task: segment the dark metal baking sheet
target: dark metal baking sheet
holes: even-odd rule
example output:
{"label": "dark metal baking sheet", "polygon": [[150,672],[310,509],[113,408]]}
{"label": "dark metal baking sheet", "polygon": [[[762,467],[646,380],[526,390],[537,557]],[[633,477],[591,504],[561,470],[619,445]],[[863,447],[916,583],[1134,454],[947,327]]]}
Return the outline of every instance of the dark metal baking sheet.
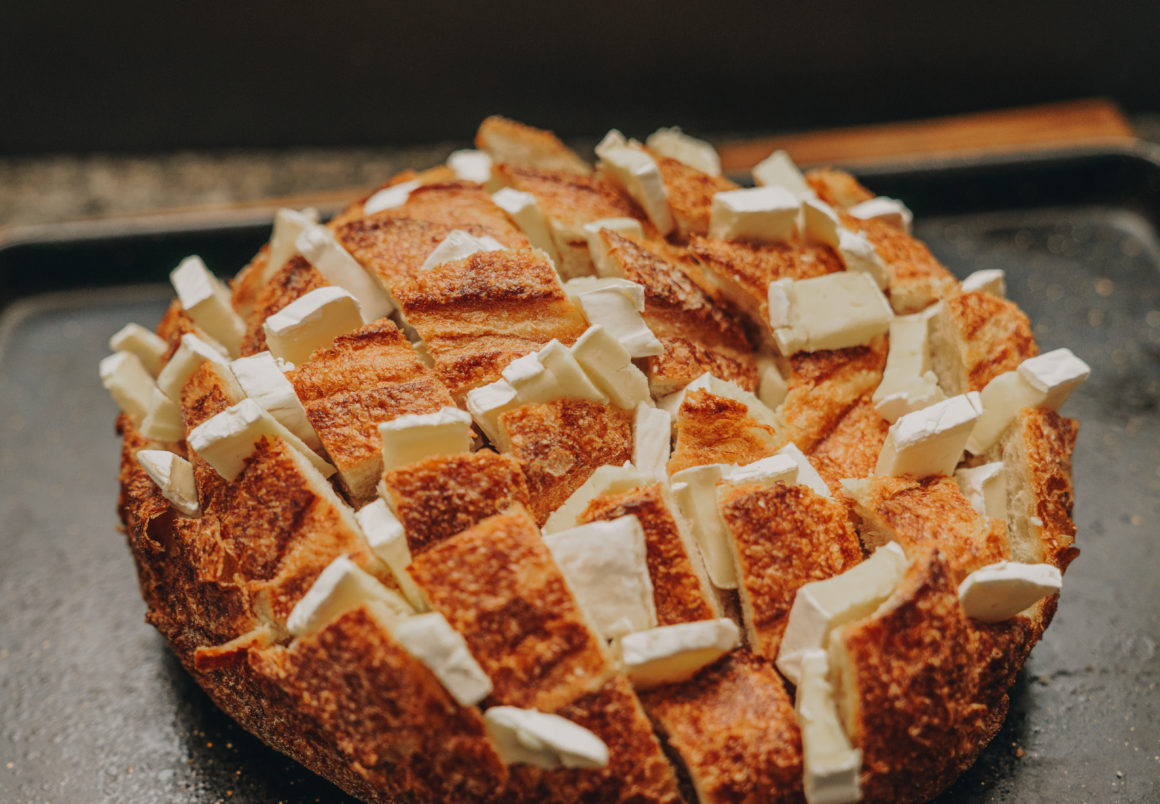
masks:
{"label": "dark metal baking sheet", "polygon": [[[265,221],[247,220],[200,228],[51,230],[0,250],[0,459],[0,802],[208,802],[348,801],[340,792],[247,735],[211,705],[144,621],[134,571],[114,514],[118,447],[112,426],[115,408],[97,382],[96,365],[112,332],[129,319],[152,325],[171,294],[158,280],[186,253],[201,252],[220,273],[238,268],[266,235]],[[1160,625],[1156,549],[1160,483],[1160,164],[1148,150],[1072,153],[1039,158],[969,160],[918,169],[896,168],[862,172],[875,190],[907,199],[917,214],[916,232],[959,276],[978,268],[1005,268],[1011,296],[1029,313],[1042,347],[1069,346],[1093,366],[1093,378],[1073,396],[1065,411],[1083,421],[1075,460],[1080,556],[1068,573],[1057,619],[1018,678],[1006,724],[989,749],[940,802],[1160,801]]]}

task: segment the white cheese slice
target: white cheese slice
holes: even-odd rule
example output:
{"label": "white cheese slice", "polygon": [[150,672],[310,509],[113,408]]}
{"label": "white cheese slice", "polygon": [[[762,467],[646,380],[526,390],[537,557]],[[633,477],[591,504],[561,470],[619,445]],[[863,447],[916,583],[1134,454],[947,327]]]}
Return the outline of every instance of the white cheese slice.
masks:
{"label": "white cheese slice", "polygon": [[796,593],[776,660],[777,668],[795,685],[800,684],[802,660],[808,652],[822,649],[827,645],[829,634],[840,626],[869,616],[890,596],[906,572],[909,562],[898,543],[889,542],[876,550],[869,558],[846,571],[830,578],[805,584]]}
{"label": "white cheese slice", "polygon": [[779,370],[775,361],[770,357],[759,357],[757,362],[759,377],[757,396],[761,402],[771,410],[776,410],[784,401],[788,391],[788,385]]}
{"label": "white cheese slice", "polygon": [[1060,591],[1062,583],[1062,572],[1052,564],[1027,564],[1005,561],[1001,561],[973,571],[960,584],[958,590],[959,599],[965,614],[969,617],[988,623],[996,623],[1013,617],[1029,608],[1042,598]]}
{"label": "white cheese slice", "polygon": [[685,517],[690,523],[711,581],[718,589],[735,589],[739,585],[724,523],[717,507],[716,485],[733,467],[726,464],[708,464],[679,471],[671,476],[672,490],[677,503]]}
{"label": "white cheese slice", "polygon": [[560,397],[560,389],[555,377],[542,363],[538,353],[530,353],[514,360],[505,367],[502,372],[503,380],[510,384],[517,392],[520,404],[534,404],[547,402]]}
{"label": "white cheese slice", "polygon": [[810,651],[803,660],[801,679],[796,691],[795,708],[801,732],[803,760],[803,786],[807,804],[848,804],[861,800],[860,776],[862,763],[861,751],[853,748],[840,722],[829,676],[827,656],[823,650]]}
{"label": "white cheese slice", "polygon": [[490,694],[493,688],[490,680],[471,653],[465,639],[453,628],[441,613],[429,612],[398,620],[392,626],[392,632],[397,641],[412,655],[426,665],[461,706],[474,706]]}
{"label": "white cheese slice", "polygon": [[893,316],[892,308],[872,278],[868,274],[846,271],[801,280],[781,279],[770,283],[768,291],[769,318],[779,350],[787,356],[797,352],[847,348],[864,344],[887,331]]}
{"label": "white cheese slice", "polygon": [[786,242],[792,239],[797,228],[801,205],[797,197],[782,187],[761,187],[725,191],[714,194],[711,200],[709,236],[714,238],[733,240],[746,240],[762,242]]}
{"label": "white cheese slice", "polygon": [[472,443],[472,418],[470,414],[455,407],[446,406],[435,412],[426,414],[406,414],[379,425],[382,447],[384,471],[407,465],[431,456],[450,455],[470,452]]}
{"label": "white cheese slice", "polygon": [[140,426],[140,432],[147,439],[166,442],[177,442],[185,437],[185,421],[181,406],[161,391],[158,387],[154,386],[146,415]]}
{"label": "white cheese slice", "polygon": [[931,370],[928,336],[928,316],[922,313],[894,317],[889,326],[889,350],[882,380],[872,396],[878,414],[892,423],[902,416],[945,399],[937,383],[937,378]]}
{"label": "white cheese slice", "polygon": [[608,521],[599,521],[544,535],[543,540],[596,631],[606,639],[614,639],[627,633],[656,627],[657,623],[653,586],[647,568],[645,535],[638,519],[633,514]]}
{"label": "white cheese slice", "polygon": [[1001,269],[984,269],[972,273],[962,280],[960,287],[963,293],[976,292],[986,293],[999,298],[1006,298],[1005,272]]}
{"label": "white cheese slice", "polygon": [[230,368],[246,396],[253,399],[312,449],[318,451],[322,448],[321,442],[307,417],[306,411],[289,380],[270,351],[264,351],[254,355],[240,358],[230,362]]}
{"label": "white cheese slice", "polygon": [[608,253],[608,249],[603,238],[600,234],[600,230],[607,229],[621,235],[643,238],[643,228],[640,221],[634,218],[619,217],[597,220],[589,223],[583,224],[581,228],[585,235],[591,259],[598,275],[603,276],[612,276],[616,274],[615,268],[606,262]]}
{"label": "white cheese slice", "polygon": [[662,344],[646,323],[634,304],[633,298],[619,287],[609,286],[580,292],[576,297],[581,310],[591,325],[599,326],[619,341],[632,358],[638,358],[662,355],[664,350]]}
{"label": "white cheese slice", "polygon": [[98,365],[98,372],[102,383],[122,412],[128,416],[135,426],[139,427],[147,415],[155,385],[153,379],[137,355],[128,351],[120,351],[103,358]]}
{"label": "white cheese slice", "polygon": [[807,241],[827,245],[835,249],[839,248],[840,240],[840,233],[843,229],[837,214],[830,205],[816,198],[805,197],[801,201],[804,236]]}
{"label": "white cheese slice", "polygon": [[408,602],[418,611],[427,608],[422,594],[407,570],[412,561],[412,557],[402,524],[383,499],[377,499],[355,512],[355,516],[371,550],[391,571]]}
{"label": "white cheese slice", "polygon": [[297,239],[305,229],[319,223],[319,216],[316,210],[309,208],[300,211],[287,208],[283,208],[276,211],[266,264],[262,276],[263,284],[269,282],[278,271],[292,258],[298,254]]}
{"label": "white cheese slice", "polygon": [[595,386],[569,348],[554,338],[537,353],[538,360],[553,377],[557,387],[557,398],[586,399],[603,403],[608,402],[608,397]]}
{"label": "white cheese slice", "polygon": [[297,249],[319,272],[330,284],[346,291],[357,301],[363,323],[369,323],[389,315],[395,308],[387,292],[377,280],[361,266],[358,262],[338,241],[329,229],[322,225],[311,225],[302,231],[296,242]]}
{"label": "white cheese slice", "polygon": [[189,433],[187,439],[189,446],[212,466],[227,481],[233,480],[241,472],[257,441],[264,436],[280,438],[301,452],[315,468],[327,477],[334,473],[334,467],[317,456],[309,447],[251,399],[247,398],[200,424]]}
{"label": "white cheese slice", "polygon": [[579,296],[584,293],[608,289],[617,289],[631,301],[634,311],[643,312],[645,308],[645,295],[643,286],[638,283],[618,277],[602,277],[586,276],[569,279],[563,286],[565,293],[577,304]]}
{"label": "white cheese slice", "polygon": [[522,404],[514,387],[504,379],[470,390],[466,396],[466,408],[479,428],[494,445],[500,443],[500,434],[498,426],[498,419],[501,414]]}
{"label": "white cheese slice", "polygon": [[1067,349],[1057,349],[1023,361],[1015,372],[1005,372],[992,379],[981,393],[983,413],[967,444],[967,448],[974,454],[981,454],[992,447],[1023,408],[1037,407],[1058,411],[1074,389],[1090,376],[1090,367]]}
{"label": "white cheese slice", "polygon": [[314,350],[331,347],[336,337],[359,328],[364,322],[356,298],[342,287],[327,286],[310,291],[267,318],[263,324],[268,348],[274,357],[296,364],[308,362]]}
{"label": "white cheese slice", "polygon": [[943,401],[901,417],[890,428],[878,459],[875,474],[880,475],[913,475],[916,479],[938,474],[952,475],[963,454],[969,436],[982,411],[979,392],[970,392]]}
{"label": "white cheese slice", "polygon": [[787,457],[797,465],[798,471],[796,482],[809,488],[820,496],[830,498],[831,494],[828,486],[803,452],[791,441],[777,451],[776,455]]}
{"label": "white cheese slice", "polygon": [[665,410],[642,403],[637,404],[634,418],[632,463],[638,470],[659,479],[665,477],[666,466],[671,454],[672,423],[670,414]]}
{"label": "white cheese slice", "polygon": [[421,186],[422,181],[415,179],[390,186],[376,192],[364,202],[363,209],[364,215],[369,216],[390,209],[396,208],[406,203],[412,191]]}
{"label": "white cheese slice", "polygon": [[735,648],[740,644],[740,630],[730,618],[719,618],[664,626],[626,635],[619,642],[621,658],[630,681],[639,689],[646,689],[669,683],[685,681]]}
{"label": "white cheese slice", "polygon": [[955,470],[954,478],[963,494],[978,513],[1005,522],[1007,518],[1007,488],[1004,464],[1000,461],[969,468],[965,467]]}
{"label": "white cheese slice", "polygon": [[401,596],[386,587],[370,574],[360,568],[348,556],[338,556],[322,571],[311,586],[290,612],[286,625],[291,634],[300,637],[316,633],[337,617],[363,603],[372,602],[381,603],[393,616],[406,617],[412,613],[411,608]]}
{"label": "white cheese slice", "polygon": [[485,152],[472,149],[455,150],[448,156],[446,163],[454,172],[457,178],[464,181],[474,182],[482,185],[490,182],[492,169],[492,158]]}
{"label": "white cheese slice", "polygon": [[718,153],[710,143],[686,134],[678,127],[661,127],[648,136],[645,143],[648,149],[668,158],[673,159],[710,176],[720,176],[722,172],[720,159]]}
{"label": "white cheese slice", "polygon": [[793,161],[784,150],[776,150],[754,167],[751,173],[756,184],[761,187],[781,187],[798,198],[817,197],[801,172]]}
{"label": "white cheese slice", "polygon": [[772,486],[776,483],[792,485],[798,482],[799,467],[791,457],[783,455],[775,455],[759,459],[748,464],[733,468],[724,474],[721,483],[737,486],[748,485]]}
{"label": "white cheese slice", "polygon": [[651,403],[647,378],[632,362],[631,356],[618,340],[600,326],[595,325],[589,327],[571,348],[574,356],[595,386],[610,398],[612,403],[622,408],[632,410],[641,402]]}
{"label": "white cheese slice", "polygon": [[911,378],[907,381],[893,384],[889,393],[884,393],[875,400],[875,408],[879,415],[892,424],[903,416],[928,407],[938,402],[944,401],[946,397],[939,386],[937,378],[933,371],[928,371],[920,376]]}
{"label": "white cheese slice", "polygon": [[125,351],[135,354],[141,361],[146,370],[155,378],[160,372],[163,360],[169,349],[169,344],[155,333],[136,323],[129,323],[112,335],[109,341],[110,350],[114,352]]}
{"label": "white cheese slice", "polygon": [[455,229],[450,232],[427,257],[420,269],[425,272],[438,265],[464,259],[476,253],[506,250],[504,245],[488,235],[484,235],[478,238],[463,230]]}
{"label": "white cheese slice", "polygon": [[505,186],[492,195],[493,202],[507,214],[528,239],[533,247],[544,251],[549,257],[554,265],[560,265],[560,256],[547,217],[539,206],[534,195]]}
{"label": "white cheese slice", "polygon": [[595,151],[600,161],[600,167],[615,181],[639,204],[662,235],[667,235],[675,227],[668,200],[667,192],[658,167],[654,159],[636,143],[629,143],[617,130],[611,130],[596,147]]}
{"label": "white cheese slice", "polygon": [[192,464],[172,451],[143,449],[137,451],[135,458],[166,499],[181,513],[193,517],[199,516],[201,512]]}
{"label": "white cheese slice", "polygon": [[195,371],[206,361],[217,363],[224,367],[228,366],[228,360],[224,354],[204,340],[191,333],[185,333],[181,338],[177,349],[158,375],[157,385],[164,394],[174,401],[179,401],[185,384]]}
{"label": "white cheese slice", "polygon": [[604,768],[609,762],[609,749],[601,739],[589,730],[563,717],[534,710],[507,706],[496,706],[486,710],[483,715],[489,735],[504,763],[508,765],[524,764],[547,769],[564,768]]}
{"label": "white cheese slice", "polygon": [[858,272],[869,275],[880,289],[884,289],[889,285],[890,273],[869,239],[863,235],[844,229],[840,229],[837,251],[847,271]]}
{"label": "white cheese slice", "polygon": [[244,322],[232,308],[229,289],[209,271],[200,257],[191,256],[184,259],[170,274],[170,280],[184,309],[198,326],[226,347],[231,355],[237,355],[245,330]]}
{"label": "white cheese slice", "polygon": [[597,497],[618,494],[632,489],[645,487],[656,482],[656,478],[647,472],[626,462],[623,466],[604,465],[597,468],[581,486],[569,496],[567,500],[549,516],[541,531],[546,535],[571,529],[577,525],[579,517]]}
{"label": "white cheese slice", "polygon": [[878,220],[908,234],[911,232],[913,217],[911,210],[902,202],[890,197],[879,196],[856,204],[847,209],[847,213],[856,218],[863,220]]}

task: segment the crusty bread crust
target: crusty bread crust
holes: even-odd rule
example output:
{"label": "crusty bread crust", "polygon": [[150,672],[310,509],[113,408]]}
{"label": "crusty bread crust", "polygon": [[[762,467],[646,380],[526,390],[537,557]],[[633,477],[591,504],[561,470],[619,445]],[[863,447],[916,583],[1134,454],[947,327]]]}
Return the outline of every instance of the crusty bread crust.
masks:
{"label": "crusty bread crust", "polygon": [[842,479],[868,477],[875,471],[877,460],[887,437],[890,424],[878,414],[870,395],[864,395],[839,418],[827,435],[813,445],[808,457],[833,494],[840,493]]}
{"label": "crusty bread crust", "polygon": [[753,418],[745,404],[736,400],[716,395],[706,390],[696,390],[685,394],[676,418],[676,448],[667,464],[667,470],[670,475],[688,468],[714,463],[743,465],[773,454],[784,443],[784,439],[772,427]]}
{"label": "crusty bread crust", "polygon": [[737,189],[738,185],[726,178],[710,176],[677,160],[649,151],[657,164],[666,192],[670,209],[677,228],[677,239],[681,242],[686,242],[694,235],[707,236],[709,228],[712,196],[719,192]]}
{"label": "crusty bread crust", "polygon": [[843,225],[853,231],[862,233],[873,245],[878,256],[886,266],[889,274],[888,287],[891,304],[895,312],[900,315],[918,312],[953,292],[957,286],[955,278],[934,256],[924,244],[910,235],[882,221],[859,219],[841,212],[839,216]]}
{"label": "crusty bread crust", "polygon": [[491,116],[484,120],[478,129],[475,139],[476,146],[489,154],[495,163],[506,163],[517,166],[545,170],[553,170],[584,175],[592,172],[592,168],[559,140],[552,132],[536,128],[499,116]]}
{"label": "crusty bread crust", "polygon": [[821,200],[838,209],[844,209],[875,197],[874,193],[863,186],[850,173],[832,168],[818,168],[807,171],[805,175],[807,182]]}
{"label": "crusty bread crust", "polygon": [[1022,361],[1039,353],[1027,316],[1013,303],[984,292],[959,293],[945,299],[930,323],[932,366],[938,376],[939,384],[949,396],[979,390],[999,374],[1016,369]]}
{"label": "crusty bread crust", "polygon": [[296,255],[277,271],[257,297],[250,315],[245,318],[246,329],[242,340],[240,352],[244,357],[266,350],[266,336],[262,325],[268,317],[278,312],[302,296],[312,291],[329,285],[326,279],[303,257]]}

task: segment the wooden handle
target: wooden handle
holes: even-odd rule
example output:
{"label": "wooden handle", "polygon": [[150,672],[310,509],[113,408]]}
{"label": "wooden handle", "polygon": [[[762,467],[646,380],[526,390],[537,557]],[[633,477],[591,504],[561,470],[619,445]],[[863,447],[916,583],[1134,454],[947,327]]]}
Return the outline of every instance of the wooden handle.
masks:
{"label": "wooden handle", "polygon": [[1134,139],[1132,129],[1117,106],[1106,99],[1088,99],[1073,102],[897,123],[819,131],[787,136],[721,143],[718,147],[724,170],[738,172],[747,170],[778,148],[784,150],[797,162],[804,165],[853,164],[950,155],[966,155],[998,150],[1014,150],[1125,142]]}

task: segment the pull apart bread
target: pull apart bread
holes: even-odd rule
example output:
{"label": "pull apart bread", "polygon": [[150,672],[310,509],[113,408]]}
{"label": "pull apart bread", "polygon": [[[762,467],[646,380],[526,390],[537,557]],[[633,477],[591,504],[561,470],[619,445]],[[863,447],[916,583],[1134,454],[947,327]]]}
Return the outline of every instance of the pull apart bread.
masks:
{"label": "pull apart bread", "polygon": [[980,272],[959,283],[910,232],[910,210],[833,169],[802,174],[781,151],[756,166],[752,188],[724,179],[713,147],[668,128],[640,143],[611,131],[588,165],[550,133],[494,117],[443,167],[400,175],[324,224],[312,210],[279,212],[270,241],[227,287],[195,256],[171,273],[178,297],[154,332],[132,323],[116,334],[99,374],[121,409],[120,509],[151,621],[217,704],[266,742],[365,801],[923,802],[947,787],[997,734],[1016,672],[1052,618],[1065,568],[1075,556],[1070,461],[1078,426],[1057,411],[1089,369],[1066,348],[1039,355],[1027,318],[1004,295],[1002,272]]}

